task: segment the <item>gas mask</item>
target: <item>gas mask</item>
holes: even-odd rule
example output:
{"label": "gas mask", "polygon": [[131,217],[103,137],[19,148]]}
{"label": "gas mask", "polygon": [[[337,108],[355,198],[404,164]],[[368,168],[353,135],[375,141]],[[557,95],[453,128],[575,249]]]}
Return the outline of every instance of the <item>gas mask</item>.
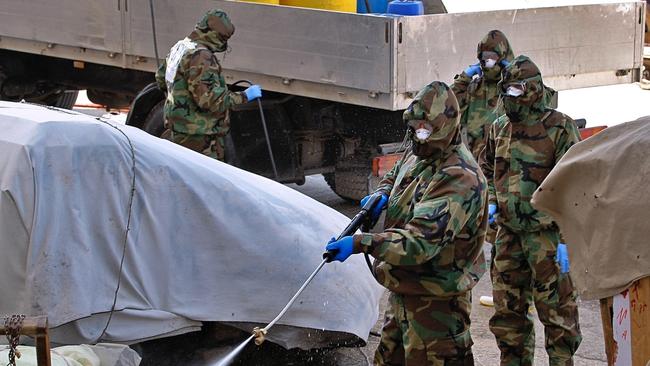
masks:
{"label": "gas mask", "polygon": [[483,51],[481,52],[481,56],[480,58],[481,64],[484,68],[491,69],[497,64],[499,60],[499,56],[496,52],[488,51]]}
{"label": "gas mask", "polygon": [[419,121],[415,120],[413,121],[409,121],[408,125],[413,131],[413,137],[416,143],[425,143],[427,139],[428,139],[432,132],[433,128],[427,121]]}
{"label": "gas mask", "polygon": [[411,144],[413,155],[421,158],[434,159],[440,157],[449,146],[454,143],[459,131],[459,109],[457,99],[449,87],[444,82],[434,81],[420,90],[409,107],[403,112],[403,119],[407,127],[407,133],[404,140]]}
{"label": "gas mask", "polygon": [[519,97],[523,95],[525,91],[525,89],[520,88],[513,86],[508,86],[505,92],[505,96],[512,97]]}
{"label": "gas mask", "polygon": [[411,141],[413,154],[420,157],[429,157],[438,149],[434,148],[436,144],[432,138],[434,128],[429,121],[423,120],[410,120],[408,123],[408,135]]}
{"label": "gas mask", "polygon": [[501,78],[501,72],[505,66],[502,61],[506,60],[507,61],[514,58],[510,45],[504,33],[498,30],[490,30],[478,44],[476,56],[479,61],[480,61],[484,79],[490,82],[490,84],[498,82]]}
{"label": "gas mask", "polygon": [[535,87],[528,94],[530,87],[526,80],[503,83],[501,85],[501,95],[505,112],[509,119],[513,122],[519,122],[524,120],[530,113],[532,109],[531,106],[535,101]]}
{"label": "gas mask", "polygon": [[492,59],[488,59],[484,61],[484,66],[489,69],[491,69],[496,65],[497,61],[497,60]]}

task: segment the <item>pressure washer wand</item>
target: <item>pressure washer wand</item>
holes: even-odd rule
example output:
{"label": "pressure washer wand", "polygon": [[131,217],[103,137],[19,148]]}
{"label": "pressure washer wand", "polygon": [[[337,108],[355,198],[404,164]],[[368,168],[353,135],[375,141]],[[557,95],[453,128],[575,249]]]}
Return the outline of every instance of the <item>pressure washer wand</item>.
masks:
{"label": "pressure washer wand", "polygon": [[[327,263],[332,262],[339,250],[331,250],[323,253],[323,260],[311,274],[282,310],[268,325],[261,329],[256,327],[253,331],[255,338],[255,344],[260,345],[264,342],[264,337],[270,328],[277,323],[293,304],[295,301],[323,267]],[[342,237],[352,235],[368,220],[369,214],[373,207],[378,203],[381,198],[381,194],[375,194],[370,198],[362,208],[354,217],[348,225],[338,237],[337,240],[341,239]]]}
{"label": "pressure washer wand", "polygon": [[[323,253],[323,259],[320,263],[298,290],[281,311],[272,321],[263,328],[255,327],[253,330],[253,335],[249,337],[217,364],[217,366],[227,366],[244,347],[250,340],[254,339],[257,346],[262,344],[269,329],[275,325],[280,320],[326,263],[333,261],[337,253],[338,255],[338,250],[332,250]],[[381,194],[374,194],[354,217],[348,225],[338,237],[337,240],[341,239],[342,237],[354,234],[361,226],[369,222],[369,214],[372,209],[381,199]]]}

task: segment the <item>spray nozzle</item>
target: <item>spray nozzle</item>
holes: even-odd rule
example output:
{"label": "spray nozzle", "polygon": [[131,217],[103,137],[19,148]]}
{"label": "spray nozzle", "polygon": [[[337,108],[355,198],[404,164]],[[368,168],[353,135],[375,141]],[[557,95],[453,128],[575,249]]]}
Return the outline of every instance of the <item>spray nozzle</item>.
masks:
{"label": "spray nozzle", "polygon": [[255,327],[253,330],[253,335],[255,338],[255,343],[258,347],[259,346],[265,341],[265,335],[267,334],[267,330],[263,328]]}

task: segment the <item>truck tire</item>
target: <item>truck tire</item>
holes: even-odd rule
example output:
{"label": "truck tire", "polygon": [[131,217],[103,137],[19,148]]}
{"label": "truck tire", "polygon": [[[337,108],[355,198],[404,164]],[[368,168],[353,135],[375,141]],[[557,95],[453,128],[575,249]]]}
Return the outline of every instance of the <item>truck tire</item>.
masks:
{"label": "truck tire", "polygon": [[77,99],[79,92],[78,90],[66,90],[60,95],[53,105],[55,107],[66,109],[72,109]]}
{"label": "truck tire", "polygon": [[345,199],[354,202],[358,202],[368,194],[368,178],[371,172],[371,166],[370,159],[353,158],[341,161],[337,163],[334,173],[328,173],[324,174],[325,181],[336,194]]}
{"label": "truck tire", "polygon": [[144,121],[143,130],[148,133],[159,138],[165,130],[164,123],[164,105],[166,101],[162,100],[153,107],[147,115]]}

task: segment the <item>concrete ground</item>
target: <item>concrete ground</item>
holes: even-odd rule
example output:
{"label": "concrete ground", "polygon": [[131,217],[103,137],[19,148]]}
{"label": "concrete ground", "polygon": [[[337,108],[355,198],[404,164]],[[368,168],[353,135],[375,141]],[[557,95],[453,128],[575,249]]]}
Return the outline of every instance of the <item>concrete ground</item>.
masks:
{"label": "concrete ground", "polygon": [[[488,327],[489,320],[494,312],[493,308],[480,305],[478,300],[482,296],[491,296],[491,286],[488,273],[480,281],[473,291],[472,325],[471,330],[474,343],[473,349],[476,365],[498,365],[499,352],[494,338]],[[579,301],[580,324],[583,336],[583,340],[575,358],[575,365],[592,366],[607,365],[599,305],[597,301]],[[358,212],[358,207],[339,197],[329,189],[321,175],[308,177],[305,186],[289,185],[293,188],[351,217]],[[535,325],[536,340],[535,361],[535,366],[548,365],[548,358],[544,349],[543,328],[540,322],[536,318]],[[371,335],[367,346],[358,349],[339,350],[348,362],[354,354],[358,355],[360,350],[367,359],[368,364],[372,364],[372,358],[378,343],[378,337]],[[384,311],[388,296],[384,296],[380,308],[380,314]],[[381,317],[372,331],[380,332],[381,326]],[[486,257],[489,257],[490,244],[485,244]],[[355,364],[364,365],[363,361]]]}

